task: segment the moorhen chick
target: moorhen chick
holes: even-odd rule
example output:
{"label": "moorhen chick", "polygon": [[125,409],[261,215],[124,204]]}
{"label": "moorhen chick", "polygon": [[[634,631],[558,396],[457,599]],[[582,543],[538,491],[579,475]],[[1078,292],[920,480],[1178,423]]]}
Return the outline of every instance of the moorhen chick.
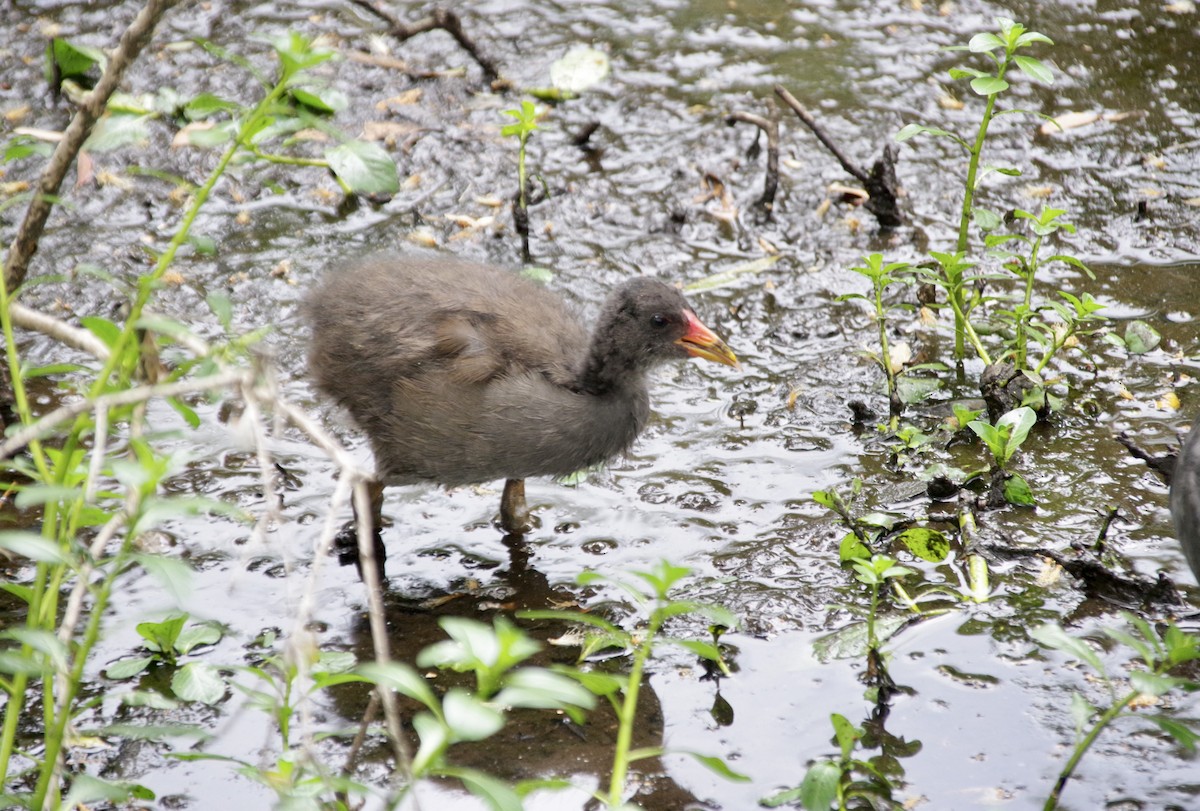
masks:
{"label": "moorhen chick", "polygon": [[507,479],[501,505],[501,526],[515,534],[529,529],[523,479],[534,475],[565,476],[609,459],[629,448],[649,417],[647,372],[661,362],[694,356],[736,367],[737,358],[721,339],[701,323],[678,290],[649,278],[635,278],[617,287],[608,298],[590,334],[560,297],[513,272],[446,256],[380,254],[330,274],[308,297],[306,310],[313,333],[308,368],[319,389],[345,407],[372,444],[377,472],[371,489],[374,530],[379,533],[383,486],[428,481],[450,486]]}

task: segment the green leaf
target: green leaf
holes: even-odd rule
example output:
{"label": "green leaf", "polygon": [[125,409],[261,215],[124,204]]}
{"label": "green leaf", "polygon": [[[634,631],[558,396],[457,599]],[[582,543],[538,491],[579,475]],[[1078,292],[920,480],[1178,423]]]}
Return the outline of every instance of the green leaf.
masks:
{"label": "green leaf", "polygon": [[612,696],[622,691],[625,686],[625,681],[619,677],[602,671],[584,670],[559,665],[554,667],[554,671],[574,680],[591,693],[600,696]]}
{"label": "green leaf", "polygon": [[3,162],[17,161],[32,156],[44,158],[52,154],[53,150],[51,145],[28,136],[16,136],[7,142],[3,155]]}
{"label": "green leaf", "polygon": [[325,151],[325,157],[334,173],[348,185],[353,193],[371,196],[391,196],[399,191],[399,182],[395,162],[378,144],[356,140]]}
{"label": "green leaf", "polygon": [[1020,70],[1032,79],[1041,83],[1049,85],[1053,83],[1053,74],[1047,66],[1039,60],[1027,56],[1017,55],[1013,59]]}
{"label": "green leaf", "polygon": [[1163,715],[1147,715],[1142,717],[1158,726],[1173,737],[1176,742],[1193,754],[1197,749],[1197,742],[1200,741],[1200,736],[1189,727],[1177,720]]}
{"label": "green leaf", "polygon": [[216,667],[203,662],[190,662],[177,670],[171,681],[171,689],[177,697],[185,701],[197,701],[207,704],[215,704],[223,698],[227,689],[226,682]]}
{"label": "green leaf", "polygon": [[206,622],[189,626],[182,631],[175,643],[175,647],[178,653],[183,654],[189,653],[198,647],[216,644],[222,637],[222,631],[219,625],[213,622]]}
{"label": "green leaf", "polygon": [[336,55],[334,51],[321,47],[314,47],[312,41],[299,32],[291,31],[285,34],[272,38],[270,42],[280,60],[283,70],[283,79],[288,79],[300,72],[332,58]]}
{"label": "green leaf", "polygon": [[595,627],[612,634],[619,635],[624,633],[622,629],[603,617],[587,613],[572,611],[544,610],[523,610],[517,612],[516,617],[524,619],[545,619],[579,623]]}
{"label": "green leaf", "polygon": [[104,669],[104,674],[107,678],[115,680],[123,680],[131,678],[141,673],[153,663],[155,657],[149,656],[118,660]]}
{"label": "green leaf", "polygon": [[864,731],[856,727],[844,716],[838,713],[832,713],[830,719],[843,759],[849,759],[855,745],[864,736]]}
{"label": "green leaf", "polygon": [[1030,633],[1030,637],[1043,646],[1062,651],[1086,663],[1103,676],[1105,672],[1101,660],[1089,644],[1084,640],[1070,636],[1057,624],[1048,623],[1033,629]]}
{"label": "green leaf", "polygon": [[955,80],[966,78],[978,78],[989,75],[977,69],[966,67],[957,67],[949,70],[950,77]]}
{"label": "green leaf", "polygon": [[68,562],[68,558],[56,542],[31,532],[12,530],[0,531],[0,548],[19,556],[39,563],[64,564]]}
{"label": "green leaf", "polygon": [[571,95],[578,95],[588,90],[606,78],[610,69],[608,56],[603,52],[590,47],[580,45],[574,47],[550,66],[550,78],[552,86]]}
{"label": "green leaf", "polygon": [[24,367],[21,371],[21,378],[27,380],[42,377],[85,371],[89,368],[81,364],[71,363],[53,363],[34,367]]}
{"label": "green leaf", "polygon": [[[65,671],[67,667],[67,646],[59,640],[56,634],[46,631],[37,630],[27,627],[15,627],[0,633],[0,639],[11,639],[46,657],[52,668],[58,671]],[[23,658],[25,652],[20,652]]]}
{"label": "green leaf", "polygon": [[1147,671],[1135,670],[1130,675],[1130,684],[1141,693],[1150,696],[1162,696],[1174,689],[1190,684],[1189,680],[1162,675]]}
{"label": "green leaf", "polygon": [[134,800],[155,800],[156,796],[153,791],[143,785],[127,781],[109,781],[84,773],[77,773],[71,780],[71,786],[62,807],[73,808],[97,803],[101,801],[105,804],[122,805]]}
{"label": "green leaf", "polygon": [[812,764],[807,771],[799,789],[801,801],[807,811],[827,811],[837,799],[838,789],[842,774],[840,767],[832,761],[824,760]]}
{"label": "green leaf", "polygon": [[699,657],[706,660],[714,662],[722,662],[723,658],[718,646],[712,643],[700,640],[693,640],[673,638],[668,637],[661,640],[674,644],[687,650]]}
{"label": "green leaf", "polygon": [[121,328],[109,319],[96,316],[85,316],[80,319],[81,324],[109,348],[113,348],[121,333]]}
{"label": "green leaf", "polygon": [[106,59],[103,51],[89,46],[78,44],[62,38],[54,38],[50,44],[48,55],[57,67],[59,75],[62,79],[81,76],[87,73],[93,66],[106,64]]}
{"label": "green leaf", "polygon": [[925,126],[918,124],[910,124],[903,127],[893,138],[898,142],[903,142],[912,138],[919,134],[925,134],[937,137],[948,137],[966,147],[966,142],[956,134],[947,130]]}
{"label": "green leaf", "polygon": [[437,765],[451,742],[449,731],[445,724],[427,712],[419,712],[412,718],[412,724],[420,740],[420,744],[412,764],[412,772],[414,776],[420,776]]}
{"label": "green leaf", "polygon": [[177,397],[168,397],[166,399],[171,408],[179,414],[192,429],[196,428],[200,426],[201,420],[196,411]]}
{"label": "green leaf", "polygon": [[941,379],[934,377],[922,377],[905,374],[896,379],[897,392],[903,404],[910,405],[925,401],[932,394],[942,388],[944,384]]}
{"label": "green leaf", "polygon": [[187,241],[193,248],[199,256],[211,256],[216,254],[216,241],[211,237],[193,233],[188,236]]}
{"label": "green leaf", "polygon": [[357,658],[352,651],[321,651],[317,662],[312,669],[314,674],[347,674],[353,672],[357,664]]}
{"label": "green leaf", "polygon": [[232,321],[232,304],[228,295],[222,291],[210,291],[205,298],[206,303],[217,318],[219,323],[228,331],[230,329]]}
{"label": "green leaf", "polygon": [[1004,444],[1004,453],[1001,465],[1005,465],[1013,457],[1024,442],[1031,428],[1036,422],[1036,413],[1028,407],[1020,407],[1005,414],[997,421],[996,428],[1008,434]]}
{"label": "green leaf", "polygon": [[536,122],[537,114],[537,106],[527,100],[523,100],[519,109],[504,110],[503,114],[515,118],[517,122],[502,127],[501,134],[506,137],[518,137],[524,142],[531,133],[539,128]]}
{"label": "green leaf", "polygon": [[869,560],[871,553],[869,549],[859,538],[854,532],[849,532],[844,536],[839,545],[839,562],[844,563],[855,561]]}
{"label": "green leaf", "polygon": [[149,650],[166,654],[174,654],[174,645],[187,619],[187,614],[173,614],[159,622],[141,622],[136,627],[137,633],[147,641],[146,646]]}
{"label": "green leaf", "polygon": [[1013,473],[1008,475],[1003,486],[1003,491],[1005,498],[1009,503],[1019,506],[1026,506],[1031,507],[1036,506],[1036,501],[1029,485],[1025,479],[1018,474]]}
{"label": "green leaf", "polygon": [[371,682],[387,689],[391,689],[417,701],[440,715],[440,704],[427,682],[416,670],[407,664],[392,662],[384,666],[374,662],[365,662],[358,669],[359,674]]}
{"label": "green leaf", "polygon": [[1053,45],[1053,40],[1043,34],[1036,32],[1025,32],[1018,37],[1016,45],[1020,48],[1036,42]]}
{"label": "green leaf", "polygon": [[[813,646],[814,655],[822,664],[834,659],[858,658],[866,654],[868,639],[868,632],[866,622],[856,621],[814,641]],[[877,618],[875,625],[878,640],[882,643],[908,624],[911,618],[907,615],[889,614]]]}
{"label": "green leaf", "polygon": [[983,96],[991,96],[1002,92],[1008,89],[1009,84],[1006,80],[992,76],[973,79],[970,84],[973,91],[977,94]]}
{"label": "green leaf", "polygon": [[671,749],[672,754],[686,754],[714,773],[728,780],[736,782],[751,782],[752,778],[731,768],[722,758],[700,754],[695,751]]}
{"label": "green leaf", "polygon": [[1006,49],[1006,43],[994,34],[985,32],[977,34],[971,38],[968,44],[968,48],[971,52],[978,53],[989,52],[998,49]]}
{"label": "green leaf", "polygon": [[181,704],[157,691],[147,690],[134,690],[121,696],[121,703],[126,706],[135,707],[143,707],[156,710],[173,710],[179,708]]}
{"label": "green leaf", "polygon": [[349,105],[349,100],[344,93],[331,88],[299,87],[294,87],[289,90],[296,101],[318,113],[327,114],[333,114],[346,109]]}
{"label": "green leaf", "polygon": [[998,430],[985,421],[979,420],[973,420],[966,425],[971,430],[985,443],[995,459],[999,462],[1004,452],[1004,438]]}
{"label": "green leaf", "polygon": [[96,730],[97,734],[119,737],[125,739],[158,741],[172,737],[202,740],[210,739],[212,735],[199,724],[181,723],[146,724],[122,723],[115,723]]}
{"label": "green leaf", "polygon": [[1132,354],[1145,354],[1158,347],[1161,340],[1161,335],[1145,321],[1136,320],[1129,323],[1126,329],[1124,338],[1126,347]]}
{"label": "green leaf", "polygon": [[949,555],[950,543],[948,538],[939,531],[923,527],[912,527],[901,533],[898,538],[914,555],[929,562],[936,563],[943,562]]}
{"label": "green leaf", "polygon": [[589,709],[595,707],[595,696],[591,691],[570,676],[542,668],[526,667],[512,672],[505,681],[503,688],[494,700],[498,705],[539,709],[568,709],[574,707]]}
{"label": "green leaf", "polygon": [[93,128],[82,149],[92,152],[107,152],[128,146],[148,144],[149,139],[149,130],[146,124],[154,115],[127,115],[107,114],[101,118]]}
{"label": "green leaf", "polygon": [[504,716],[502,712],[480,700],[476,695],[460,688],[453,688],[443,697],[442,705],[446,724],[457,740],[477,741],[486,739],[500,730],[504,724]]}
{"label": "green leaf", "polygon": [[15,675],[40,676],[46,669],[45,660],[40,656],[25,655],[18,651],[0,651],[0,673]]}
{"label": "green leaf", "polygon": [[470,793],[481,799],[494,811],[522,811],[523,807],[520,797],[511,787],[492,776],[475,770],[462,768],[444,769],[443,775],[459,778]]}
{"label": "green leaf", "polygon": [[241,109],[236,103],[216,96],[211,93],[205,92],[198,95],[183,106],[183,116],[191,121],[204,119],[216,113],[233,113]]}
{"label": "green leaf", "polygon": [[1090,724],[1092,718],[1097,712],[1096,708],[1092,705],[1079,692],[1072,692],[1070,713],[1075,725],[1076,738],[1081,738],[1085,730]]}
{"label": "green leaf", "polygon": [[1001,216],[987,209],[976,207],[972,207],[972,216],[977,226],[984,231],[991,231],[999,227],[1004,222]]}

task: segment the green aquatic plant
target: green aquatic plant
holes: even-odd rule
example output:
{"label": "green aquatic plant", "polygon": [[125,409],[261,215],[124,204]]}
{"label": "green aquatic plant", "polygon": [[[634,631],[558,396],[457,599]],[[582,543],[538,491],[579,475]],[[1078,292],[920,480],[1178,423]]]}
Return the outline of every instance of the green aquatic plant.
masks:
{"label": "green aquatic plant", "polygon": [[447,778],[459,781],[469,791],[497,809],[521,809],[521,796],[536,788],[564,787],[564,781],[529,781],[512,787],[486,773],[454,765],[449,758],[451,747],[459,742],[484,740],[502,729],[508,712],[515,708],[561,711],[577,723],[583,723],[584,713],[595,705],[594,695],[569,676],[550,670],[521,664],[542,647],[506,618],[498,616],[490,626],[467,618],[445,617],[439,622],[450,638],[425,648],[417,657],[417,666],[474,674],[474,688],[452,687],[440,697],[432,690],[426,678],[409,665],[366,663],[357,672],[369,681],[394,690],[418,702],[424,708],[411,719],[421,743],[405,771],[410,780],[402,795],[421,779]]}
{"label": "green aquatic plant", "polygon": [[834,712],[830,717],[839,751],[838,757],[818,760],[810,765],[800,785],[764,799],[760,803],[763,807],[774,808],[799,802],[806,811],[828,811],[832,808],[847,811],[854,799],[866,801],[866,807],[889,807],[893,786],[888,776],[869,760],[854,757],[854,752],[866,734],[864,728],[856,727],[843,715]]}
{"label": "green aquatic plant", "polygon": [[[655,650],[664,645],[680,647],[728,673],[720,646],[716,641],[719,631],[714,631],[714,641],[676,638],[665,634],[663,629],[669,620],[688,615],[704,616],[716,630],[737,627],[736,617],[724,608],[676,598],[671,594],[678,582],[691,573],[689,569],[661,560],[653,569],[632,572],[630,577],[612,578],[588,571],[576,578],[582,586],[608,581],[622,589],[643,611],[642,626],[633,632],[599,616],[570,611],[528,611],[519,613],[521,617],[562,620],[583,625],[587,631],[580,655],[580,667],[555,669],[576,680],[593,693],[609,701],[618,719],[618,730],[608,793],[597,792],[596,798],[614,811],[625,807],[628,773],[632,762],[665,754],[661,747],[632,749],[637,705],[646,666]],[[629,652],[633,662],[626,676],[617,675],[583,665],[589,656],[599,651],[613,648]],[[676,752],[689,755],[708,768],[728,779],[745,781],[749,779],[731,768],[719,758],[694,752],[672,749]]]}
{"label": "green aquatic plant", "polygon": [[[992,171],[1011,176],[1019,175],[1021,170],[1010,167],[986,166],[981,163],[990,125],[996,116],[1019,110],[996,110],[998,98],[1011,87],[1006,77],[1013,66],[1036,82],[1050,84],[1054,78],[1050,69],[1038,59],[1017,52],[1037,44],[1053,45],[1052,40],[1040,33],[1027,30],[1023,25],[1005,17],[996,17],[997,33],[985,32],[973,36],[967,46],[954,46],[948,49],[981,55],[991,60],[993,70],[987,71],[967,66],[954,67],[949,73],[952,80],[968,80],[973,93],[986,100],[974,137],[970,140],[948,130],[919,124],[910,124],[902,128],[895,139],[902,142],[921,134],[950,138],[967,152],[968,158],[956,245],[952,256],[957,256],[959,264],[969,251],[969,230],[971,222],[983,217],[985,222],[998,221],[997,215],[977,206],[975,200],[980,181]],[[955,316],[955,360],[964,359],[972,304],[968,299],[965,287],[955,282],[954,274],[961,276],[961,268],[943,266],[950,304]],[[989,363],[985,353],[979,356]],[[982,347],[976,343],[976,352]]]}
{"label": "green aquatic plant", "polygon": [[1080,762],[1101,734],[1113,724],[1127,718],[1152,723],[1191,753],[1195,753],[1200,736],[1192,726],[1165,713],[1132,712],[1128,709],[1141,697],[1155,698],[1177,691],[1195,692],[1200,689],[1200,682],[1186,676],[1172,676],[1171,673],[1187,663],[1200,659],[1200,636],[1182,630],[1170,622],[1161,633],[1140,617],[1123,612],[1131,630],[1103,628],[1106,635],[1134,651],[1143,664],[1143,668],[1128,670],[1128,687],[1123,690],[1119,680],[1109,676],[1095,649],[1086,639],[1069,634],[1056,624],[1043,625],[1031,632],[1031,637],[1042,646],[1060,651],[1089,665],[1099,676],[1107,691],[1107,707],[1096,707],[1078,692],[1072,695],[1071,712],[1076,728],[1075,744],[1043,807],[1045,811],[1058,809],[1064,791]]}
{"label": "green aquatic plant", "polygon": [[[31,564],[29,581],[3,585],[23,605],[24,623],[5,630],[0,651],[0,685],[6,697],[0,741],[0,789],[7,804],[53,809],[64,802],[64,786],[71,784],[70,802],[83,802],[78,786],[86,784],[89,797],[143,797],[142,788],[88,778],[81,783],[69,770],[63,754],[73,723],[86,706],[79,701],[84,677],[121,575],[137,565],[177,591],[187,579],[187,566],[176,558],[143,552],[135,541],[164,521],[183,515],[218,513],[244,519],[243,511],[214,499],[163,494],[161,485],[188,464],[185,455],[160,451],[156,435],[144,432],[145,402],[163,398],[193,427],[200,421],[183,398],[230,390],[249,391],[257,378],[245,356],[246,340],[215,349],[197,338],[187,326],[148,312],[149,303],[180,249],[192,241],[191,229],[212,191],[237,157],[254,153],[258,137],[278,118],[282,100],[298,76],[330,56],[303,37],[287,36],[273,41],[279,71],[257,104],[243,111],[230,123],[226,145],[206,180],[196,188],[170,242],[155,257],[153,269],[136,279],[122,324],[100,317],[85,317],[77,341],[98,357],[96,363],[31,370],[22,361],[12,327],[16,292],[0,284],[0,321],[18,421],[0,453],[18,509],[40,512],[40,532],[13,530],[0,535],[0,548]],[[26,386],[30,373],[67,376],[77,404],[45,415],[36,415]],[[182,694],[215,701],[226,687],[210,665],[197,662],[179,668],[173,681]],[[171,661],[193,642],[176,620],[144,627],[153,660]],[[17,744],[20,720],[35,706],[43,732],[38,746],[23,749]],[[176,344],[190,355],[172,371],[161,369],[153,349],[158,341]],[[22,768],[21,785],[33,785],[32,790],[18,789],[14,776]],[[220,319],[220,299],[209,297]]]}
{"label": "green aquatic plant", "polygon": [[838,296],[838,301],[860,299],[868,301],[873,309],[878,331],[880,351],[865,353],[884,371],[890,410],[890,430],[895,431],[903,407],[897,383],[897,377],[903,366],[894,360],[888,337],[888,312],[894,309],[911,309],[911,304],[885,304],[885,296],[889,287],[909,281],[911,266],[903,262],[893,262],[885,265],[881,254],[876,253],[863,257],[861,265],[852,267],[851,270],[867,278],[871,283],[872,289],[870,297],[854,293]]}
{"label": "green aquatic plant", "polygon": [[528,177],[526,165],[528,141],[532,134],[540,128],[537,122],[537,107],[532,101],[523,100],[519,108],[504,111],[504,115],[512,117],[516,120],[500,129],[503,136],[516,138],[518,142],[518,183],[517,204],[514,208],[514,217],[518,231],[521,236],[523,260],[527,263],[531,260],[529,241],[528,198]]}
{"label": "green aquatic plant", "polygon": [[1025,478],[1010,469],[1012,460],[1025,442],[1036,420],[1036,413],[1026,405],[1002,415],[993,426],[985,421],[976,419],[968,423],[968,427],[980,437],[992,458],[992,466],[976,475],[987,475],[994,489],[998,489],[1008,503],[1021,506],[1034,506],[1035,500],[1031,489]]}

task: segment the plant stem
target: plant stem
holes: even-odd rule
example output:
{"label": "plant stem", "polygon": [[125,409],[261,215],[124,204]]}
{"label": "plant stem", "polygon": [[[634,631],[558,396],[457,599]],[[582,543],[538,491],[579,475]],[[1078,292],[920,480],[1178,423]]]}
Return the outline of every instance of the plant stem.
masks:
{"label": "plant stem", "polygon": [[1111,706],[1104,712],[1082,740],[1076,746],[1069,760],[1062,770],[1044,806],[1042,811],[1055,811],[1058,807],[1058,802],[1067,783],[1081,759],[1105,727],[1110,723],[1139,695],[1139,691],[1133,690],[1127,694],[1119,701]]}
{"label": "plant stem", "polygon": [[881,351],[880,361],[884,369],[888,394],[890,415],[889,428],[893,433],[898,429],[900,400],[897,392],[896,375],[892,367],[889,345],[887,335],[887,320],[883,302],[884,285],[880,277],[874,277],[873,282],[875,301],[875,316],[878,326]]}
{"label": "plant stem", "polygon": [[1021,372],[1027,368],[1027,346],[1028,342],[1027,325],[1032,316],[1031,310],[1033,289],[1038,265],[1038,255],[1042,241],[1044,237],[1040,235],[1033,241],[1029,258],[1025,265],[1025,272],[1021,274],[1025,283],[1024,290],[1023,310],[1019,314],[1016,322],[1015,351],[1015,367]]}
{"label": "plant stem", "polygon": [[643,671],[653,647],[653,641],[659,630],[663,621],[661,609],[656,609],[651,615],[645,637],[640,645],[635,650],[633,663],[624,692],[624,698],[620,708],[618,734],[614,755],[613,769],[610,781],[609,797],[607,802],[610,809],[617,809],[622,805],[629,762],[636,711]]}
{"label": "plant stem", "polygon": [[958,342],[964,335],[969,338],[978,356],[985,365],[991,365],[992,361],[989,354],[966,316],[961,298],[962,288],[961,284],[951,289],[947,299],[955,314],[956,324],[956,358],[961,360],[963,356],[962,350],[958,346]]}
{"label": "plant stem", "polygon": [[519,137],[518,168],[519,196],[519,205],[523,212],[527,210],[527,186],[526,149],[529,133],[523,131]]}
{"label": "plant stem", "polygon": [[[969,237],[969,227],[972,217],[973,203],[980,161],[988,130],[993,114],[998,93],[988,94],[983,116],[974,143],[971,147],[956,250],[963,254],[967,253]],[[962,297],[962,288],[951,291],[950,299],[955,312],[955,359],[962,360],[965,356],[965,341],[966,333],[970,326],[963,313],[965,309],[965,301]],[[1007,52],[1005,60],[1000,64],[996,79],[1002,79],[1012,59],[1012,54]],[[974,338],[973,342],[979,350],[978,339]],[[984,362],[990,365],[990,359]]]}

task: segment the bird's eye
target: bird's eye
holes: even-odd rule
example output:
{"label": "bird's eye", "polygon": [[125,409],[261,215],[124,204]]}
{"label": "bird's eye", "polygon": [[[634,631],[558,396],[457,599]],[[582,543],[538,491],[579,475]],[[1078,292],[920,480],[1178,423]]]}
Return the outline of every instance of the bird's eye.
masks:
{"label": "bird's eye", "polygon": [[650,320],[653,326],[657,328],[661,328],[667,326],[670,320],[665,316],[658,313],[656,313],[651,316]]}

